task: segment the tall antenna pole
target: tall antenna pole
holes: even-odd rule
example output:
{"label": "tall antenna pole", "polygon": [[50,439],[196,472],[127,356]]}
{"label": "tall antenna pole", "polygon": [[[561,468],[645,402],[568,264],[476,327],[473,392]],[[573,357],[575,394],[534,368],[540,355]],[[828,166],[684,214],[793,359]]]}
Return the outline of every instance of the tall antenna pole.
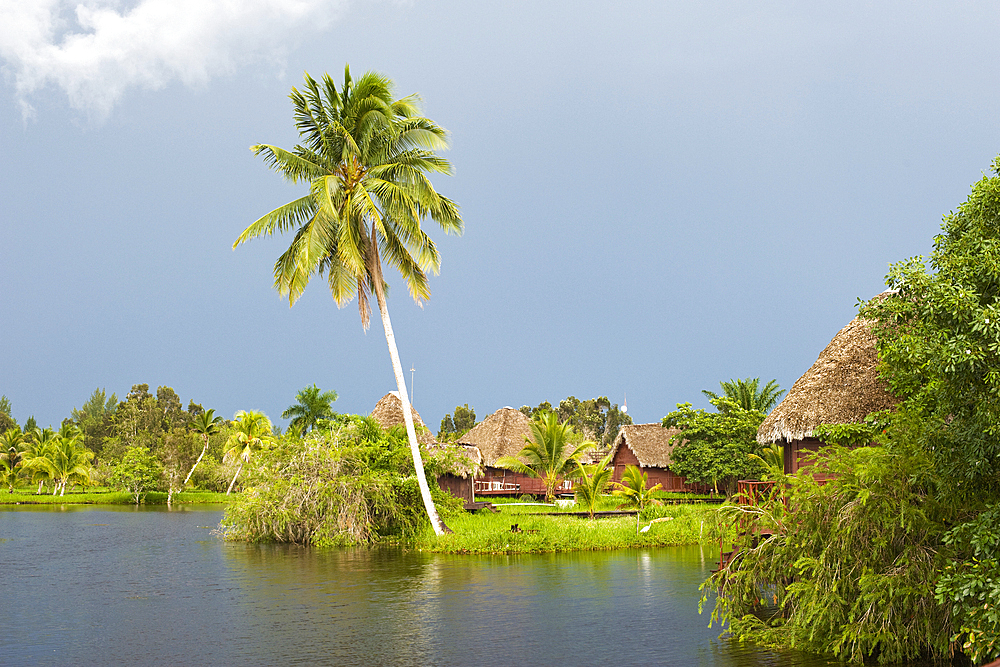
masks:
{"label": "tall antenna pole", "polygon": [[627,413],[628,410],[627,405],[627,392],[623,395],[625,396],[622,408],[621,409],[622,413]]}
{"label": "tall antenna pole", "polygon": [[411,365],[411,380],[410,397],[409,395],[411,405],[412,407],[413,401],[413,379],[415,368]]}

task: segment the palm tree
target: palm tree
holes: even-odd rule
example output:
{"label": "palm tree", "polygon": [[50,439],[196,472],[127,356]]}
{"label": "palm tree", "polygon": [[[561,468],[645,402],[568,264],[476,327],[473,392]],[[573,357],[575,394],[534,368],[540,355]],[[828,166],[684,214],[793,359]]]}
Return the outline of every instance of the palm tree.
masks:
{"label": "palm tree", "polygon": [[574,484],[575,501],[587,508],[590,519],[594,519],[594,513],[598,502],[607,487],[613,471],[609,466],[613,455],[610,453],[596,465],[584,465],[578,462],[578,481]]}
{"label": "palm tree", "polygon": [[0,481],[8,485],[8,491],[12,494],[18,475],[18,469],[22,462],[21,448],[23,441],[23,436],[20,430],[12,427],[0,435]]}
{"label": "palm tree", "polygon": [[64,496],[67,483],[71,481],[80,481],[85,484],[89,482],[93,467],[90,463],[94,457],[94,453],[85,447],[83,443],[83,434],[76,425],[66,424],[61,429],[55,441],[55,446],[50,449],[46,456],[49,460],[55,485],[53,495],[58,491],[60,496]]}
{"label": "palm tree", "polygon": [[296,404],[291,406],[284,411],[281,416],[284,419],[292,418],[289,428],[298,427],[302,435],[315,428],[320,419],[332,419],[335,415],[331,404],[337,400],[338,396],[336,391],[322,392],[316,384],[304,388],[296,394]]}
{"label": "palm tree", "polygon": [[618,487],[613,491],[613,495],[622,496],[626,501],[626,505],[637,508],[636,521],[636,531],[637,537],[639,532],[639,518],[642,510],[652,502],[656,492],[660,490],[663,485],[657,484],[651,488],[647,488],[648,480],[648,475],[635,465],[628,465],[623,473],[621,482],[616,483]]}
{"label": "palm tree", "polygon": [[244,465],[250,458],[254,450],[260,449],[269,439],[273,429],[271,421],[261,412],[257,411],[238,411],[234,418],[234,431],[226,443],[227,448],[224,454],[224,461],[239,459],[239,466],[227,490],[227,495],[229,495]]}
{"label": "palm tree", "polygon": [[[720,381],[723,392],[722,396],[732,399],[745,410],[757,410],[766,414],[771,411],[784,391],[780,389],[776,379],[772,379],[763,387],[759,389],[759,378]],[[710,399],[719,399],[720,395],[707,390],[701,392]]]}
{"label": "palm tree", "polygon": [[215,409],[210,409],[199,414],[192,421],[191,427],[194,432],[202,435],[204,439],[204,444],[203,449],[181,486],[182,490],[187,485],[194,471],[204,456],[209,445],[209,437],[218,433],[221,429],[221,425],[223,421],[220,416],[215,416]]}
{"label": "palm tree", "polygon": [[44,483],[54,478],[54,472],[50,462],[50,458],[56,445],[57,433],[50,428],[43,428],[36,426],[26,432],[24,443],[22,469],[30,473],[32,482],[38,482],[38,488],[35,495],[41,494]]}
{"label": "palm tree", "polygon": [[339,307],[357,296],[362,325],[367,330],[370,318],[370,295],[376,299],[386,337],[421,496],[435,533],[450,532],[437,514],[425,476],[404,377],[386,304],[386,283],[383,276],[382,257],[400,272],[412,297],[419,304],[430,295],[426,271],[437,273],[441,261],[436,246],[420,225],[428,216],[446,232],[462,233],[463,225],[456,203],[436,192],[428,177],[428,173],[451,173],[451,164],[434,152],[448,146],[445,130],[419,113],[417,96],[393,100],[392,82],[384,76],[370,71],[354,82],[347,68],[340,91],[328,74],[319,83],[306,73],[304,91],[292,90],[294,117],[302,142],[289,151],[272,145],[255,145],[251,150],[288,180],[309,183],[310,193],[268,213],[249,226],[235,241],[233,248],[256,237],[296,230],[291,244],[274,264],[275,286],[293,305],[313,275],[324,276]]}
{"label": "palm tree", "polygon": [[496,460],[498,466],[535,477],[543,478],[546,486],[546,502],[552,502],[555,495],[554,490],[560,479],[573,469],[573,465],[581,453],[596,444],[590,441],[585,441],[572,450],[568,441],[573,432],[568,423],[560,423],[557,414],[553,412],[539,414],[531,424],[532,439],[525,438],[526,444],[516,457],[504,456]]}

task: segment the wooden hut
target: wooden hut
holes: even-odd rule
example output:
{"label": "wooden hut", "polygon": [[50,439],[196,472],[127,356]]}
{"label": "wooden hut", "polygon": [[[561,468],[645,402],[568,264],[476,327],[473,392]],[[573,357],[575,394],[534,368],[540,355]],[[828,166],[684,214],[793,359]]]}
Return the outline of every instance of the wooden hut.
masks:
{"label": "wooden hut", "polygon": [[[476,496],[506,495],[515,496],[524,494],[537,495],[545,495],[545,485],[542,479],[511,471],[496,465],[496,461],[503,456],[517,456],[524,446],[527,439],[531,438],[530,419],[518,410],[508,407],[504,407],[487,417],[458,440],[460,444],[476,446],[482,454],[482,468],[474,483]],[[571,488],[571,483],[565,480],[556,491],[568,492]]]}
{"label": "wooden hut", "polygon": [[670,470],[672,452],[676,444],[671,440],[681,430],[664,428],[660,423],[623,425],[611,446],[613,473],[612,482],[620,482],[627,465],[638,465],[648,476],[648,485],[661,484],[664,491],[691,491],[696,489],[686,483],[684,478]]}
{"label": "wooden hut", "polygon": [[871,413],[893,408],[899,401],[888,391],[886,383],[878,376],[878,359],[875,336],[869,321],[856,317],[832,339],[809,370],[798,379],[781,402],[768,416],[758,429],[757,442],[766,445],[778,443],[784,444],[784,471],[792,475],[808,463],[807,457],[810,452],[817,452],[825,444],[812,436],[814,431],[820,424],[860,423]]}
{"label": "wooden hut", "polygon": [[[455,455],[454,471],[439,476],[437,481],[440,488],[468,502],[472,502],[474,498],[473,488],[475,475],[478,471],[482,458],[480,452],[474,447],[455,445],[439,445],[436,439],[411,404],[411,414],[419,443],[434,457],[450,452]],[[370,416],[376,420],[384,430],[397,426],[405,426],[401,400],[397,391],[390,391],[378,401]]]}

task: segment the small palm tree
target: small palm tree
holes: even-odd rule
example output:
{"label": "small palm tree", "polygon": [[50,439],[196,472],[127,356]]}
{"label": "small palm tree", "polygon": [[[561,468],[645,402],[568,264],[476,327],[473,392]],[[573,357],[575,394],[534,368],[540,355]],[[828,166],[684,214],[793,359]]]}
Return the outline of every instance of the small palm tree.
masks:
{"label": "small palm tree", "polygon": [[[746,410],[757,410],[766,414],[771,411],[784,391],[780,389],[776,379],[772,379],[763,387],[759,387],[759,378],[720,381],[723,392],[722,396],[732,399],[741,407]],[[720,395],[704,389],[702,393],[711,399],[719,399]]]}
{"label": "small palm tree", "polygon": [[215,409],[209,409],[208,411],[198,414],[192,422],[191,427],[194,432],[202,435],[204,439],[204,445],[201,453],[182,484],[182,488],[186,487],[195,470],[207,451],[210,436],[220,432],[223,419],[219,416],[215,416]]}
{"label": "small palm tree", "polygon": [[24,436],[18,428],[10,428],[0,436],[0,481],[8,485],[8,492],[12,493],[18,476],[23,457],[21,451]]}
{"label": "small palm tree", "polygon": [[322,392],[314,383],[311,387],[305,387],[296,394],[296,404],[289,407],[281,415],[282,419],[291,418],[289,428],[298,427],[302,435],[315,428],[320,419],[332,419],[335,415],[331,404],[338,399],[337,391]]}
{"label": "small palm tree", "polygon": [[497,459],[497,465],[517,472],[544,479],[546,489],[546,502],[553,502],[555,495],[555,488],[561,479],[574,469],[574,465],[580,454],[595,444],[591,441],[586,441],[570,450],[569,439],[573,432],[571,427],[566,423],[560,423],[555,412],[547,412],[537,416],[530,426],[532,434],[532,439],[525,438],[526,444],[516,457],[506,456]]}
{"label": "small palm tree", "polygon": [[607,488],[613,471],[609,466],[613,455],[609,453],[605,458],[595,465],[584,465],[577,461],[578,468],[577,472],[578,478],[574,485],[575,500],[579,504],[587,508],[590,519],[594,519],[594,513],[601,496]]}
{"label": "small palm tree", "polygon": [[639,520],[641,512],[654,500],[656,492],[660,490],[663,485],[657,484],[651,488],[647,488],[648,480],[648,475],[635,465],[628,465],[623,473],[621,482],[617,483],[617,488],[613,491],[613,495],[620,496],[626,500],[625,506],[637,507],[636,522],[636,531],[637,537],[639,532]]}
{"label": "small palm tree", "polygon": [[238,411],[234,418],[234,431],[226,443],[227,448],[224,455],[224,461],[231,461],[237,458],[240,462],[230,485],[227,490],[227,495],[229,495],[244,465],[250,458],[254,451],[261,448],[269,441],[273,428],[271,421],[260,411]]}

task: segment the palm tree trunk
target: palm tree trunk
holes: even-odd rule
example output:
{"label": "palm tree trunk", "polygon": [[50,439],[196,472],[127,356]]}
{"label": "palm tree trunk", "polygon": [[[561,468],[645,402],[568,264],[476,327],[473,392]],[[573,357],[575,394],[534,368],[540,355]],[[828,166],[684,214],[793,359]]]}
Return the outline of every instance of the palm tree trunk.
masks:
{"label": "palm tree trunk", "polygon": [[205,444],[201,453],[190,471],[181,486],[181,488],[185,488],[192,475],[198,464],[199,464],[206,452],[209,444],[209,439],[208,435],[205,435]]}
{"label": "palm tree trunk", "polygon": [[379,290],[376,295],[385,334],[390,354],[398,391],[401,400],[403,415],[418,483],[425,508],[436,535],[454,532],[444,524],[437,513],[426,478],[414,426],[402,368],[385,300]]}
{"label": "palm tree trunk", "polygon": [[232,480],[232,481],[227,490],[226,495],[229,496],[234,485],[236,480],[242,469],[244,463],[241,463],[236,472]]}

